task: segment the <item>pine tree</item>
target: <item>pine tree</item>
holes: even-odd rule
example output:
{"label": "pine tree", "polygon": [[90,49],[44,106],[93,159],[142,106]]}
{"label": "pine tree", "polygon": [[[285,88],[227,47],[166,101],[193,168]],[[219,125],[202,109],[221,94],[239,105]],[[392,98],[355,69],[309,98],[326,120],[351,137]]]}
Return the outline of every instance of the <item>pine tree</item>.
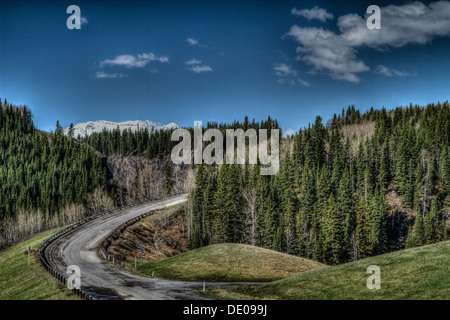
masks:
{"label": "pine tree", "polygon": [[73,123],[71,123],[68,130],[68,136],[72,138],[74,137],[74,127]]}
{"label": "pine tree", "polygon": [[297,220],[298,249],[299,255],[306,257],[311,257],[312,253],[312,249],[311,228],[313,221],[316,197],[315,193],[316,189],[315,182],[315,170],[310,167],[309,159],[306,159],[302,176],[301,185],[301,192],[299,198],[299,202],[300,206],[299,213]]}
{"label": "pine tree", "polygon": [[403,185],[403,189],[404,199],[403,204],[404,206],[409,208],[413,207],[414,186],[413,173],[412,166],[413,168],[413,162],[411,158],[409,161],[408,168],[406,174],[407,175],[404,179]]}
{"label": "pine tree", "polygon": [[407,236],[405,243],[405,247],[406,249],[413,248],[417,246],[413,232],[413,228],[409,224]]}
{"label": "pine tree", "polygon": [[448,146],[443,148],[443,152],[441,156],[440,167],[442,184],[445,189],[447,193],[447,195],[450,195],[450,155],[449,148]]}
{"label": "pine tree", "polygon": [[384,196],[380,194],[379,189],[370,201],[369,214],[369,219],[370,229],[369,240],[371,244],[372,248],[372,254],[378,255],[387,252],[387,227],[386,210],[384,200]]}
{"label": "pine tree", "polygon": [[205,191],[204,196],[204,200],[205,202],[203,210],[203,226],[202,230],[203,242],[206,245],[213,243],[213,227],[214,219],[216,215],[216,211],[217,211],[215,198],[216,186],[214,177],[208,184]]}
{"label": "pine tree", "polygon": [[348,170],[345,170],[341,179],[339,183],[339,187],[337,191],[337,207],[339,214],[343,220],[343,230],[344,234],[343,245],[345,247],[345,251],[349,253],[350,247],[350,240],[355,228],[355,223],[356,217],[355,217],[353,200],[350,180]]}
{"label": "pine tree", "polygon": [[422,206],[423,198],[423,173],[421,164],[418,161],[417,166],[415,172],[414,193],[414,206],[413,206],[415,210],[421,210]]}
{"label": "pine tree", "polygon": [[215,234],[214,243],[229,242],[239,242],[243,239],[244,221],[245,220],[242,208],[243,203],[241,186],[239,182],[240,180],[239,169],[237,166],[224,163],[219,171],[218,180],[218,190],[216,194],[216,200],[217,214],[215,220],[215,227],[214,225]]}
{"label": "pine tree", "polygon": [[228,242],[230,233],[229,226],[229,222],[230,208],[226,208],[227,203],[228,189],[227,191],[228,175],[228,170],[229,164],[223,163],[219,170],[218,175],[217,182],[216,203],[217,211],[216,216],[214,220],[214,230],[213,243],[219,243]]}
{"label": "pine tree", "polygon": [[206,178],[205,177],[205,169],[203,165],[200,165],[198,168],[195,179],[195,187],[192,194],[192,212],[190,218],[189,224],[188,245],[188,249],[193,249],[201,247],[203,244],[202,240],[203,236],[201,233],[202,229],[202,218],[204,214],[204,190]]}
{"label": "pine tree", "polygon": [[295,180],[292,161],[289,152],[283,161],[281,170],[280,171],[279,188],[281,195],[281,208],[283,220],[284,232],[287,241],[285,241],[287,253],[291,253],[294,251],[296,235],[296,215],[298,211],[298,199],[295,193]]}
{"label": "pine tree", "polygon": [[425,229],[422,214],[419,209],[416,215],[415,219],[414,226],[408,233],[408,237],[406,243],[406,248],[410,248],[424,245],[425,243]]}
{"label": "pine tree", "polygon": [[325,164],[320,171],[319,177],[317,185],[317,198],[316,207],[314,213],[311,231],[313,243],[313,259],[319,261],[323,261],[323,237],[324,239],[323,230],[323,218],[326,214],[327,206],[327,201],[330,195],[330,187],[328,170]]}
{"label": "pine tree", "polygon": [[283,231],[281,227],[279,226],[277,229],[277,230],[273,246],[272,247],[273,250],[278,251],[284,251],[283,248]]}
{"label": "pine tree", "polygon": [[429,243],[439,242],[440,241],[447,240],[445,221],[442,215],[442,211],[439,204],[437,199],[435,197],[432,201],[430,211],[429,213],[432,227],[431,226],[432,231],[428,239],[433,242]]}
{"label": "pine tree", "polygon": [[434,227],[434,223],[432,215],[430,211],[426,214],[424,221],[425,240],[425,244],[431,244],[435,242]]}
{"label": "pine tree", "polygon": [[322,118],[319,116],[317,116],[314,124],[312,129],[312,133],[313,151],[313,163],[316,164],[320,168],[325,162],[325,139],[328,134],[322,123]]}
{"label": "pine tree", "polygon": [[425,244],[425,232],[423,219],[421,211],[419,210],[416,215],[416,217],[414,227],[414,233],[415,243],[417,246],[421,246]]}
{"label": "pine tree", "polygon": [[301,191],[299,199],[300,205],[300,214],[305,224],[306,229],[310,230],[316,197],[315,192],[316,188],[315,183],[315,171],[313,166],[312,168],[308,158],[305,162],[301,183]]}
{"label": "pine tree", "polygon": [[370,256],[372,252],[369,241],[369,235],[370,227],[368,217],[368,205],[365,197],[361,197],[358,204],[357,214],[356,221],[356,227],[355,231],[357,244],[358,254],[358,258],[364,258]]}
{"label": "pine tree", "polygon": [[324,218],[324,252],[325,262],[329,264],[337,264],[343,262],[345,257],[345,246],[344,242],[345,238],[344,233],[344,219],[340,214],[337,208],[334,196],[331,193],[327,202],[327,208],[326,215]]}
{"label": "pine tree", "polygon": [[59,120],[57,120],[55,134],[60,135],[62,135],[64,132],[63,128],[60,124]]}
{"label": "pine tree", "polygon": [[171,164],[168,164],[165,169],[164,191],[165,194],[170,194],[174,192],[174,185],[173,176],[173,172]]}
{"label": "pine tree", "polygon": [[264,223],[264,229],[262,238],[263,246],[266,248],[273,249],[275,250],[279,244],[277,241],[277,234],[279,227],[279,218],[277,212],[275,197],[273,191],[270,191],[264,201],[263,209]]}

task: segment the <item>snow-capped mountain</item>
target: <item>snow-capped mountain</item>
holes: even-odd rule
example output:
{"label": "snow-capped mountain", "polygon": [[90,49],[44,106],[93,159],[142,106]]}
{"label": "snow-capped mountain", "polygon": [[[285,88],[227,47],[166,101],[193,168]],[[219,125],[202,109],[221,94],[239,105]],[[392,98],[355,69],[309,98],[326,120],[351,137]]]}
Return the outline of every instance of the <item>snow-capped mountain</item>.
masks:
{"label": "snow-capped mountain", "polygon": [[[135,131],[139,128],[143,128],[147,127],[150,130],[173,129],[178,128],[178,125],[172,122],[166,125],[159,123],[147,120],[143,121],[139,120],[134,121],[116,122],[100,120],[96,121],[91,121],[74,125],[74,137],[78,136],[83,137],[91,134],[95,132],[101,132],[105,128],[108,130],[113,130],[119,127],[121,131],[131,129],[131,131]],[[67,135],[69,130],[69,126],[63,131]]]}

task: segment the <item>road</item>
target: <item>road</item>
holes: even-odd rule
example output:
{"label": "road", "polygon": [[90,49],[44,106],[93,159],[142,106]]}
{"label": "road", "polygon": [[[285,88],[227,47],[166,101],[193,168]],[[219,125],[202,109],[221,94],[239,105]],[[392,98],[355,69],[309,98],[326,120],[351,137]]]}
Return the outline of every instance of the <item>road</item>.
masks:
{"label": "road", "polygon": [[[150,300],[167,300],[172,299],[195,300],[205,299],[193,292],[203,288],[203,283],[199,282],[172,281],[139,276],[109,265],[97,253],[99,243],[113,230],[128,220],[141,215],[155,209],[160,209],[187,201],[187,194],[146,203],[125,209],[97,218],[82,225],[56,239],[46,248],[44,253],[50,265],[57,269],[60,273],[65,274],[69,265],[77,265],[81,271],[81,283],[82,289],[100,299],[127,299]],[[207,283],[206,288],[211,289],[229,287],[239,285],[250,285],[250,283]]]}

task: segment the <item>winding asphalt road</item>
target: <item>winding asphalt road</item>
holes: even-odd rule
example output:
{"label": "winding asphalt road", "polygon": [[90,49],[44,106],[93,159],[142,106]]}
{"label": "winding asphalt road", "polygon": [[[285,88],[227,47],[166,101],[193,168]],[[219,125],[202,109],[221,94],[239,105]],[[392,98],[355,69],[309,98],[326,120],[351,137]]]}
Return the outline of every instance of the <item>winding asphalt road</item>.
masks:
{"label": "winding asphalt road", "polygon": [[[203,298],[193,292],[203,288],[203,283],[197,282],[172,281],[138,276],[117,268],[111,267],[97,255],[98,244],[113,230],[128,220],[141,215],[155,209],[160,209],[187,201],[187,194],[173,197],[146,203],[125,209],[97,218],[82,225],[56,239],[46,248],[44,253],[49,263],[61,273],[66,274],[68,265],[77,265],[81,271],[81,283],[82,289],[100,299],[120,299],[157,300],[180,299],[196,300]],[[211,289],[229,287],[239,285],[252,285],[249,283],[207,283],[206,288]]]}

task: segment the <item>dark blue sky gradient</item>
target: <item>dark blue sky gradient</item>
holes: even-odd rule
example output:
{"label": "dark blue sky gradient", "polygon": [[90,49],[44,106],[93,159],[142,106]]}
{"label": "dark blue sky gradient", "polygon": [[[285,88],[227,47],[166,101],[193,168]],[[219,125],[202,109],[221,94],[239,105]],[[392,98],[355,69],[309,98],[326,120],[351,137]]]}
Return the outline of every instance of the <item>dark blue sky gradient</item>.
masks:
{"label": "dark blue sky gradient", "polygon": [[[298,129],[314,121],[315,115],[321,115],[325,121],[351,104],[364,111],[370,108],[394,107],[411,103],[423,104],[447,100],[450,91],[448,76],[450,69],[450,38],[437,38],[425,45],[410,45],[381,52],[367,48],[358,49],[357,56],[372,69],[358,74],[362,80],[358,83],[333,79],[325,74],[309,74],[310,66],[296,59],[296,42],[283,37],[294,23],[301,27],[312,26],[337,31],[336,23],[339,16],[350,13],[364,14],[369,2],[311,1],[165,1],[4,1],[0,2],[0,97],[19,105],[25,104],[31,107],[37,127],[43,130],[54,130],[57,119],[64,125],[92,120],[150,120],[163,123],[174,122],[183,126],[191,126],[195,120],[226,122],[243,119],[244,115],[261,120],[270,115],[278,119],[283,129]],[[150,62],[143,68],[109,67],[101,68],[100,62],[124,54],[136,55],[150,52],[170,58],[168,63]],[[308,82],[310,86],[279,84],[273,68],[276,63],[284,63],[296,69],[300,78]],[[317,5],[334,14],[334,20],[323,23],[292,16],[290,12],[292,8],[309,9]],[[81,30],[67,30],[66,25],[66,8],[73,3],[80,6],[82,15],[89,21]],[[414,74],[406,77],[388,77],[372,72],[379,64]],[[187,69],[185,62],[194,58],[213,68],[213,72],[195,73]],[[98,79],[94,76],[99,71],[124,74],[124,78]],[[202,46],[188,46],[187,38],[197,39]],[[394,5],[404,1],[392,1]]]}

